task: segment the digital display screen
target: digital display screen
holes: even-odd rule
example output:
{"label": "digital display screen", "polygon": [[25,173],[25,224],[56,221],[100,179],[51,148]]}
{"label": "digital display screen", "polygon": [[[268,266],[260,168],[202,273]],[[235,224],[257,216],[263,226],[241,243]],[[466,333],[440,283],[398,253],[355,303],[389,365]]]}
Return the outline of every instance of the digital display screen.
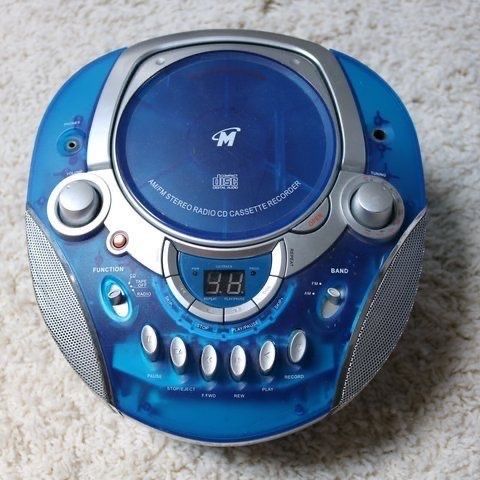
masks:
{"label": "digital display screen", "polygon": [[245,294],[245,270],[204,270],[204,296],[240,296]]}

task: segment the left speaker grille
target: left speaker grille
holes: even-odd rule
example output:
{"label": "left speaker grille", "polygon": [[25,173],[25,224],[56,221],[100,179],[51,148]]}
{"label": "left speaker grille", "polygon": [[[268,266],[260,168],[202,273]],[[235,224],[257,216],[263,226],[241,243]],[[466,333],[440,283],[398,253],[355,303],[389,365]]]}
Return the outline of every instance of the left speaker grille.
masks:
{"label": "left speaker grille", "polygon": [[28,252],[35,294],[45,322],[60,350],[74,369],[93,391],[105,400],[109,402],[109,394],[102,361],[83,309],[65,269],[45,234],[30,213],[27,211],[25,215]]}

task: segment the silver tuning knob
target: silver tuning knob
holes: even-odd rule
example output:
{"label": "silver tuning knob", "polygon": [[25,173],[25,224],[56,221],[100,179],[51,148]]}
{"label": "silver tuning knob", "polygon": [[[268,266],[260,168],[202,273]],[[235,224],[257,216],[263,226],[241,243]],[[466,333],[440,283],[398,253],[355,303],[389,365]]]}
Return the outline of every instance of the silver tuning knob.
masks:
{"label": "silver tuning knob", "polygon": [[63,188],[60,193],[58,199],[58,216],[65,225],[72,227],[81,227],[91,222],[96,216],[100,208],[100,198],[98,192],[89,182],[82,180],[78,180],[70,183]]}
{"label": "silver tuning knob", "polygon": [[394,200],[391,193],[385,186],[380,183],[374,182],[369,182],[361,185],[352,197],[350,208],[353,216],[362,226],[373,229],[380,229],[386,227],[390,222],[392,218],[394,207]]}

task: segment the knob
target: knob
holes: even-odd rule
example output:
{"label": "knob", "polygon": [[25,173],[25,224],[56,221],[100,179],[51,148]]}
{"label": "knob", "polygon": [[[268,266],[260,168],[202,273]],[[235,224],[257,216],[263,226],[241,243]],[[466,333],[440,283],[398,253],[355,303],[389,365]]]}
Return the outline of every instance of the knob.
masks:
{"label": "knob", "polygon": [[81,227],[91,222],[96,216],[99,210],[100,204],[100,199],[97,190],[89,183],[83,180],[78,180],[70,183],[63,188],[60,193],[58,199],[58,213],[61,220],[65,225],[72,227]]}
{"label": "knob", "polygon": [[363,226],[373,229],[380,229],[388,225],[392,216],[394,201],[392,195],[385,185],[375,182],[369,182],[361,185],[352,197],[351,204],[351,211],[354,218]]}

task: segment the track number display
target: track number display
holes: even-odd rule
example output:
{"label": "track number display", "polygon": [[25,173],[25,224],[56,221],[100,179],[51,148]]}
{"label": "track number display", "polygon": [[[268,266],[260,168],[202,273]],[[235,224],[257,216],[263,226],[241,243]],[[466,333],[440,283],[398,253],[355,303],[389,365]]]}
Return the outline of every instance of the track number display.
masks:
{"label": "track number display", "polygon": [[204,296],[240,296],[245,294],[245,270],[204,270]]}

